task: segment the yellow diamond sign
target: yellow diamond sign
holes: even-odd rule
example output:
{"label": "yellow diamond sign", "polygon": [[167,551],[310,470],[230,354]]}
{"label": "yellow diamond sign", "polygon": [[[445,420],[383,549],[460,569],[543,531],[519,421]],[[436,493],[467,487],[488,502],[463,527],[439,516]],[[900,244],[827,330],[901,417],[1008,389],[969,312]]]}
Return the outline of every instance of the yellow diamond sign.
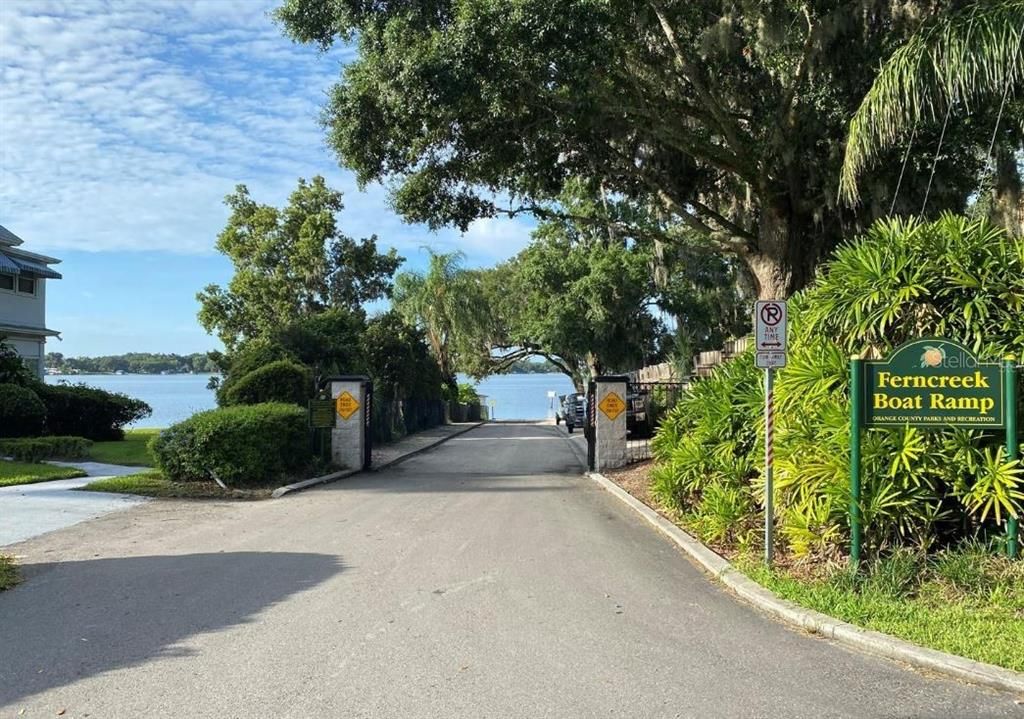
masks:
{"label": "yellow diamond sign", "polygon": [[348,420],[357,412],[360,407],[358,400],[348,391],[344,391],[335,399],[335,409],[338,415],[344,420]]}
{"label": "yellow diamond sign", "polygon": [[597,406],[612,422],[626,410],[626,405],[622,397],[615,392],[609,392],[601,401]]}

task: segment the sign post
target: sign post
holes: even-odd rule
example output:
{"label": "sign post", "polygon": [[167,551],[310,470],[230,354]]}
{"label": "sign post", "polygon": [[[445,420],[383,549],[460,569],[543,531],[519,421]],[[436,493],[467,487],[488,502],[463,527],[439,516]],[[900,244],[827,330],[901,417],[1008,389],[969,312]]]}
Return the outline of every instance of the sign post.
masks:
{"label": "sign post", "polygon": [[[1016,421],[1016,381],[1012,360],[1002,363],[982,362],[965,346],[944,338],[924,338],[909,341],[894,350],[886,360],[866,361],[854,356],[850,363],[850,560],[855,567],[860,561],[862,544],[861,509],[861,432],[865,428],[914,426],[939,428],[958,427],[997,429],[1005,427],[1007,431],[1007,452],[1011,460],[1017,456]],[[1007,553],[1014,557],[1016,553],[1016,523],[1011,517],[1007,524],[1008,538]]]}
{"label": "sign post", "polygon": [[[1006,418],[1006,451],[1008,461],[1013,461],[1019,458],[1019,444],[1017,421],[1017,392],[1016,361],[1011,355],[1004,359],[1004,375]],[[1007,554],[1010,559],[1016,559],[1018,555],[1019,520],[1014,517],[1007,517]]]}
{"label": "sign post", "polygon": [[757,301],[754,311],[756,366],[765,370],[765,408],[764,412],[765,430],[765,499],[764,560],[767,565],[772,564],[774,551],[774,480],[773,475],[774,453],[774,372],[776,368],[785,367],[787,344],[787,304],[783,301]]}

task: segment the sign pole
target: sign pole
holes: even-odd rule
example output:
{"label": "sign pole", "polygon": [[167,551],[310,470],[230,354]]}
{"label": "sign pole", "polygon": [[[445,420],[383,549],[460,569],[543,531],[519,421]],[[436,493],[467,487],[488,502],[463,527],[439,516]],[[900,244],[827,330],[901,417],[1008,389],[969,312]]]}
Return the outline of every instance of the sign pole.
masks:
{"label": "sign pole", "polygon": [[850,506],[850,561],[852,566],[859,567],[861,554],[861,515],[860,511],[861,489],[861,437],[864,414],[863,403],[863,359],[853,355],[850,362]]}
{"label": "sign pole", "polygon": [[764,561],[769,567],[773,563],[774,545],[773,471],[774,449],[774,372],[773,368],[766,368],[765,373],[765,498]]}
{"label": "sign pole", "polygon": [[[1016,361],[1011,355],[1004,359],[1004,374],[1006,425],[1006,451],[1008,460],[1012,462],[1019,458],[1019,443],[1017,421],[1017,392]],[[1018,543],[1019,529],[1018,518],[1008,517],[1007,522],[1007,556],[1011,559],[1016,559],[1018,555]]]}

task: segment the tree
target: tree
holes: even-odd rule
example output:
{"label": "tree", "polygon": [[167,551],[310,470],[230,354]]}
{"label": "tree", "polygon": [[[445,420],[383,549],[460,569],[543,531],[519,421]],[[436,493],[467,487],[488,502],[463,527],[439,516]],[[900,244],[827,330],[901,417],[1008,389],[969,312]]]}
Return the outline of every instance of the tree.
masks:
{"label": "tree", "polygon": [[[908,0],[896,4],[865,0],[621,0],[499,0],[367,3],[360,0],[285,0],[277,15],[292,38],[329,47],[337,38],[358,43],[359,53],[332,91],[324,114],[329,144],[361,182],[392,181],[394,205],[407,219],[463,227],[478,217],[531,212],[543,218],[562,212],[556,201],[568,183],[584,178],[600,189],[599,197],[619,197],[664,218],[652,227],[616,220],[619,232],[677,243],[684,230],[698,234],[708,248],[738,256],[750,270],[762,298],[785,296],[810,280],[816,263],[841,240],[886,211],[899,173],[898,161],[879,169],[861,206],[841,207],[836,198],[847,121],[869,88],[874,66],[924,20],[957,0]],[[979,159],[966,152],[949,164],[942,183],[931,191],[935,209],[962,208],[973,188]],[[609,220],[598,201],[593,214],[577,218],[606,228]],[[925,189],[911,182],[902,192],[918,199]],[[914,161],[928,154],[923,144],[914,148]]]}
{"label": "tree", "polygon": [[[959,106],[958,115],[973,108],[976,116],[987,110],[991,121],[992,143],[998,142],[1000,172],[997,181],[1003,191],[1013,193],[1020,204],[1020,180],[1014,150],[1020,150],[1024,136],[1020,101],[1007,103],[1013,90],[1024,81],[1024,20],[1024,0],[985,0],[971,3],[959,11],[941,14],[906,40],[884,64],[850,123],[840,188],[844,199],[855,203],[859,198],[858,177],[886,149],[905,139],[921,124],[933,123]],[[1000,134],[993,126],[1003,120]]]}
{"label": "tree", "polygon": [[482,321],[484,311],[475,275],[461,267],[464,256],[460,253],[436,253],[428,248],[429,264],[426,273],[404,272],[396,276],[393,301],[394,307],[409,324],[422,329],[446,384],[451,389],[453,396],[457,394],[456,372],[459,368],[459,358],[467,354],[467,342],[478,335],[478,327]]}
{"label": "tree", "polygon": [[215,332],[230,351],[240,340],[268,335],[282,326],[332,307],[360,313],[362,303],[390,295],[391,277],[403,260],[393,249],[386,254],[377,253],[375,236],[357,242],[339,231],[336,216],[343,208],[341,193],[330,189],[319,175],[310,182],[300,179],[285,208],[281,209],[256,203],[242,184],[224,201],[232,211],[227,225],[217,238],[217,249],[231,259],[236,271],[226,289],[211,284],[198,294],[200,322],[208,332]]}

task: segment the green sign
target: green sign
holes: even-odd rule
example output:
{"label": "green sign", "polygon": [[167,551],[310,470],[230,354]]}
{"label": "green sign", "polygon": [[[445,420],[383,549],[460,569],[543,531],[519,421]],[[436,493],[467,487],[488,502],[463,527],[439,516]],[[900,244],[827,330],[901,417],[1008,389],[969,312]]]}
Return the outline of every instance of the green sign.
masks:
{"label": "green sign", "polygon": [[925,338],[908,342],[897,348],[885,361],[864,361],[864,426],[953,426],[983,428],[1002,428],[1005,423],[1005,396],[1002,367],[999,363],[982,363],[970,350],[956,342],[938,338]]}
{"label": "green sign", "polygon": [[310,399],[309,403],[310,427],[317,429],[333,428],[335,424],[335,413],[334,400],[327,398]]}

